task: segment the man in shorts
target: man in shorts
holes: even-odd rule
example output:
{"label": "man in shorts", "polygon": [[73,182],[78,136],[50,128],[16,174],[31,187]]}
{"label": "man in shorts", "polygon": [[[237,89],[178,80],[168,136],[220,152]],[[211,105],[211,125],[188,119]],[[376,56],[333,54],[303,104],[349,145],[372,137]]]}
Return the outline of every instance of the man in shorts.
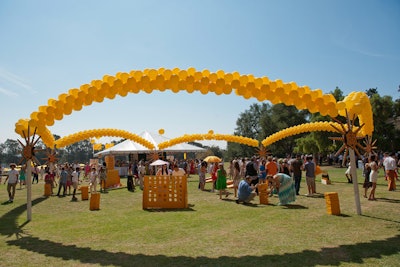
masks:
{"label": "man in shorts", "polygon": [[4,185],[8,179],[7,189],[9,197],[8,203],[12,203],[14,199],[15,193],[16,184],[18,183],[19,173],[16,169],[15,171],[16,164],[15,163],[11,163],[10,166],[11,170],[9,171],[6,180],[4,181]]}

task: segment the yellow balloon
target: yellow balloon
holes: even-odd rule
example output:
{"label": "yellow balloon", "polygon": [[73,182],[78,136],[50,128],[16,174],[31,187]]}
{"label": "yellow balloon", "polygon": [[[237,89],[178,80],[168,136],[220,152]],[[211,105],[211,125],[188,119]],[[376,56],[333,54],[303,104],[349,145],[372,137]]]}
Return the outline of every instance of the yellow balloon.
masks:
{"label": "yellow balloon", "polygon": [[193,67],[189,67],[187,70],[188,75],[192,75],[193,76],[196,71],[197,70]]}
{"label": "yellow balloon", "polygon": [[209,90],[208,89],[208,85],[203,85],[202,83],[200,90],[200,91],[203,95],[207,94]]}
{"label": "yellow balloon", "polygon": [[223,93],[227,95],[231,94],[232,92],[232,87],[228,84],[226,84],[223,89]]}
{"label": "yellow balloon", "polygon": [[228,83],[232,82],[233,78],[233,75],[231,73],[227,73],[223,76],[225,77],[220,77],[225,80],[226,83]]}
{"label": "yellow balloon", "polygon": [[187,78],[188,74],[186,70],[180,70],[178,74],[179,79],[182,79],[183,80]]}
{"label": "yellow balloon", "polygon": [[247,84],[248,80],[248,79],[247,75],[243,75],[239,77],[240,84],[241,86],[245,86]]}
{"label": "yellow balloon", "polygon": [[208,77],[210,75],[210,71],[206,69],[202,70],[202,73],[203,77]]}
{"label": "yellow balloon", "polygon": [[210,82],[211,82],[215,83],[217,80],[218,79],[218,75],[215,73],[210,73],[209,78]]}
{"label": "yellow balloon", "polygon": [[216,83],[210,83],[208,86],[208,91],[211,92],[216,92],[216,88],[217,88],[215,84]]}
{"label": "yellow balloon", "polygon": [[203,76],[202,72],[195,72],[193,76],[194,76],[195,81],[200,81],[201,80]]}
{"label": "yellow balloon", "polygon": [[79,89],[73,88],[75,89],[71,89],[68,91],[69,95],[72,95],[75,99],[78,95],[79,91]]}
{"label": "yellow balloon", "polygon": [[240,81],[236,79],[232,80],[231,84],[232,88],[239,88],[240,86]]}

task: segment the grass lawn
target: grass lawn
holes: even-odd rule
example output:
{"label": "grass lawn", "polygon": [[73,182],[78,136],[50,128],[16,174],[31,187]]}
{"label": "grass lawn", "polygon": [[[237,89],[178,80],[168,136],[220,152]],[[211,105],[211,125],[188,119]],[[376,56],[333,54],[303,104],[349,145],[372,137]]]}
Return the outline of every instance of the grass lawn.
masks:
{"label": "grass lawn", "polygon": [[[194,266],[400,266],[400,189],[389,193],[381,170],[376,193],[377,201],[369,201],[363,197],[362,178],[360,170],[358,177],[362,215],[357,215],[353,184],[348,184],[344,174],[345,168],[322,167],[329,172],[332,185],[322,185],[317,178],[317,196],[305,197],[306,189],[304,174],[300,194],[294,204],[287,206],[277,206],[278,198],[273,195],[269,205],[260,205],[257,197],[252,205],[235,204],[233,194],[221,201],[216,193],[198,191],[198,175],[192,175],[189,179],[188,194],[189,208],[182,210],[142,210],[142,191],[129,192],[126,188],[116,189],[101,195],[100,211],[89,211],[89,201],[83,201],[71,202],[71,197],[43,197],[43,181],[32,186],[33,213],[31,221],[27,222],[26,205],[26,189],[17,190],[14,203],[7,204],[6,185],[0,184],[0,266]],[[328,215],[323,192],[338,192],[341,212],[340,216]],[[122,184],[126,185],[126,179],[121,178]]]}

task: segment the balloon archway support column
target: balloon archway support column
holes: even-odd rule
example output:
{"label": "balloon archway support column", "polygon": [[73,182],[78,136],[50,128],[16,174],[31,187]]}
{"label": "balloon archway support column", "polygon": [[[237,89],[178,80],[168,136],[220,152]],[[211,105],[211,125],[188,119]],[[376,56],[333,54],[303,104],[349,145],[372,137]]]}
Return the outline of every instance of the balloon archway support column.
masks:
{"label": "balloon archway support column", "polygon": [[355,157],[355,153],[353,149],[349,147],[350,161],[351,166],[350,171],[352,176],[352,180],[354,188],[354,195],[356,207],[357,214],[359,215],[363,214],[361,212],[361,206],[360,201],[358,184],[357,171],[357,167]]}
{"label": "balloon archway support column", "polygon": [[27,196],[27,221],[31,221],[32,219],[32,172],[31,168],[32,160],[27,160],[26,174],[26,178]]}

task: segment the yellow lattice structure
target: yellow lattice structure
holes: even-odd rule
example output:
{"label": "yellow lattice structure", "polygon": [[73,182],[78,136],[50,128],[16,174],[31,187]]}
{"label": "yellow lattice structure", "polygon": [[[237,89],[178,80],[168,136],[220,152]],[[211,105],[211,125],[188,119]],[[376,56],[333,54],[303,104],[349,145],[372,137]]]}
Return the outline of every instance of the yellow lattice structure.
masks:
{"label": "yellow lattice structure", "polygon": [[143,209],[180,209],[188,207],[187,184],[187,176],[144,176],[143,203]]}

